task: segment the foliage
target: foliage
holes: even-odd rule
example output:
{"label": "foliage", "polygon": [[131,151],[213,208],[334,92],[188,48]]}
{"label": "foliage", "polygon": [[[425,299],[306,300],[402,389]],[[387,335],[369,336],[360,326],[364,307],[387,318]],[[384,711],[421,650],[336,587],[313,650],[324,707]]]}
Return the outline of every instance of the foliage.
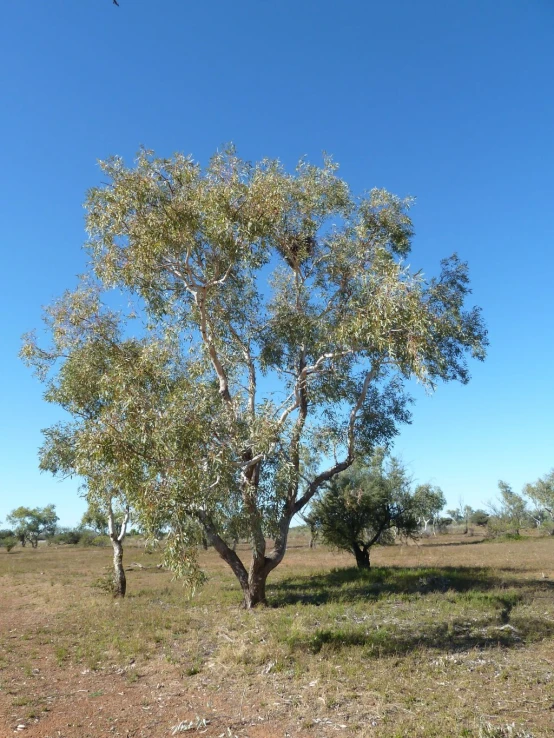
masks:
{"label": "foliage", "polygon": [[457,524],[462,522],[463,520],[463,516],[459,508],[453,508],[451,509],[447,509],[446,512],[453,522]]}
{"label": "foliage", "polygon": [[106,547],[110,545],[110,540],[109,536],[105,535],[94,536],[87,540],[84,536],[81,543],[84,545],[89,545],[97,547]]}
{"label": "foliage", "polygon": [[[399,424],[410,420],[404,381],[413,377],[432,390],[439,381],[469,381],[466,357],[484,358],[487,337],[478,308],[465,309],[469,288],[467,266],[455,256],[443,261],[440,276],[427,280],[405,264],[414,230],[407,211],[412,203],[379,189],[356,199],[328,157],[320,168],[301,161],[292,176],[277,161],[243,162],[231,147],[215,155],[205,171],[184,155],[162,160],[143,150],[131,169],[117,157],[101,164],[109,184],[89,192],[87,220],[93,271],[76,291],[65,295],[45,312],[53,345],[43,350],[29,334],[21,353],[47,383],[46,399],[67,409],[73,419],[46,430],[41,457],[42,468],[84,476],[90,499],[116,493],[126,496],[147,531],[168,527],[175,538],[173,568],[193,569],[198,527],[233,570],[245,592],[247,604],[263,601],[265,577],[283,560],[291,520],[329,480],[394,437]],[[137,311],[123,316],[107,308],[103,295],[114,287],[126,290],[138,300]],[[253,553],[249,572],[231,547],[238,534],[248,536]],[[274,550],[267,550],[266,537],[274,538]],[[258,391],[261,376],[268,390]]]}
{"label": "foliage", "polygon": [[81,518],[80,527],[82,528],[89,529],[95,532],[99,535],[107,535],[108,531],[108,516],[102,511],[98,505],[93,503],[88,505],[87,509]]}
{"label": "foliage", "polygon": [[81,540],[84,532],[80,529],[75,529],[65,528],[63,529],[58,529],[54,535],[48,541],[55,544],[60,544],[77,545]]}
{"label": "foliage", "polygon": [[415,489],[413,499],[415,512],[420,522],[424,524],[426,530],[429,521],[433,521],[433,525],[446,503],[445,495],[440,488],[429,483],[418,485]]}
{"label": "foliage", "polygon": [[394,457],[386,464],[384,451],[380,449],[374,454],[368,466],[357,464],[335,478],[321,498],[316,500],[312,506],[311,515],[325,542],[354,554],[359,567],[369,568],[369,550],[373,545],[393,542],[393,533],[413,537],[417,531],[417,509],[410,487],[410,481],[404,468]]}
{"label": "foliage", "polygon": [[43,508],[28,508],[22,506],[13,510],[6,518],[9,523],[14,526],[14,531],[16,536],[23,543],[30,542],[33,548],[37,547],[40,536],[51,536],[55,534],[56,528],[56,524],[59,518],[56,514],[54,505],[49,505]]}
{"label": "foliage", "polygon": [[490,516],[487,512],[481,509],[477,509],[472,512],[470,520],[474,524],[478,526],[486,526],[489,520]]}
{"label": "foliage", "polygon": [[6,549],[8,553],[16,546],[18,542],[18,538],[12,535],[9,535],[0,537],[0,546]]}
{"label": "foliage", "polygon": [[554,518],[554,469],[541,478],[537,479],[534,483],[525,485],[523,492],[535,505],[539,509],[545,510],[551,518]]}
{"label": "foliage", "polygon": [[114,572],[112,566],[105,566],[102,575],[98,577],[93,581],[91,586],[97,589],[103,593],[113,597],[116,593],[115,589]]}
{"label": "foliage", "polygon": [[497,503],[488,503],[493,517],[488,522],[489,530],[494,534],[500,532],[509,532],[519,536],[520,530],[526,522],[528,512],[526,501],[519,495],[513,491],[509,484],[501,480],[497,483],[500,491],[500,496]]}

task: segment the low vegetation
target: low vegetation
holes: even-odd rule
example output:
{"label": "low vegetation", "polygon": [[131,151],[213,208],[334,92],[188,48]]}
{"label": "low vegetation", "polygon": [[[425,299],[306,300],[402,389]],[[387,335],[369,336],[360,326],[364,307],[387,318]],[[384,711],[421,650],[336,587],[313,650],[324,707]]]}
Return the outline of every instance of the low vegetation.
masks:
{"label": "low vegetation", "polygon": [[309,549],[307,536],[293,530],[284,564],[267,583],[269,607],[255,612],[241,609],[241,589],[212,549],[200,555],[211,582],[192,601],[153,555],[130,539],[126,553],[129,587],[126,600],[112,600],[97,587],[99,573],[110,568],[110,549],[54,546],[0,553],[3,596],[1,608],[0,714],[5,714],[5,734],[24,723],[28,735],[100,736],[105,735],[168,736],[178,725],[207,736],[328,736],[436,737],[549,736],[554,726],[552,699],[554,644],[554,540],[549,536],[485,543],[476,536],[433,536],[415,544],[375,548],[371,571],[351,567],[352,557],[321,546]]}

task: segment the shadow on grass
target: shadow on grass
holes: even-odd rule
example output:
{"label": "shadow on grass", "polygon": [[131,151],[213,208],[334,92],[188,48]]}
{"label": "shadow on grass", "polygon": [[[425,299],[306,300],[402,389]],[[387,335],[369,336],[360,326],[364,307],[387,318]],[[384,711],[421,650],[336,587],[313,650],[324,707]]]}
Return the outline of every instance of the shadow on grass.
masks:
{"label": "shadow on grass", "polygon": [[[449,567],[437,568],[398,568],[390,567],[365,571],[354,568],[335,570],[324,574],[286,579],[273,585],[270,594],[272,604],[277,607],[302,604],[323,605],[330,603],[352,605],[397,595],[406,599],[406,606],[391,616],[374,619],[371,611],[358,610],[333,617],[334,622],[311,629],[295,628],[283,638],[292,649],[313,653],[332,652],[351,647],[359,648],[368,657],[406,654],[414,649],[423,648],[448,652],[495,646],[510,647],[554,637],[554,621],[515,607],[530,602],[540,592],[552,592],[552,583],[537,580],[507,579],[484,568]],[[427,607],[424,596],[445,593],[445,609],[437,611],[436,600]]]}
{"label": "shadow on grass", "polygon": [[364,657],[400,656],[422,648],[438,651],[451,652],[467,651],[472,648],[514,647],[531,642],[536,642],[554,636],[554,623],[536,618],[527,618],[513,626],[500,623],[496,615],[492,613],[477,623],[470,624],[462,620],[435,623],[431,622],[418,623],[411,627],[401,628],[388,626],[359,628],[350,630],[338,628],[319,628],[310,633],[292,634],[286,639],[293,652],[298,650],[311,653],[333,653],[352,646],[361,649]]}
{"label": "shadow on grass", "polygon": [[352,603],[375,600],[381,597],[394,594],[401,595],[410,595],[452,591],[457,593],[480,592],[509,588],[524,589],[533,588],[551,592],[554,584],[548,581],[511,579],[492,573],[488,568],[468,567],[415,567],[411,568],[389,567],[375,567],[370,570],[354,568],[336,569],[327,573],[287,578],[271,584],[269,593],[271,605],[275,607],[298,604],[322,605],[329,603]]}
{"label": "shadow on grass", "polygon": [[437,548],[446,547],[463,546],[474,545],[483,543],[487,539],[483,538],[476,538],[478,539],[460,541],[448,542],[424,542],[418,541],[416,546],[424,548],[428,547]]}

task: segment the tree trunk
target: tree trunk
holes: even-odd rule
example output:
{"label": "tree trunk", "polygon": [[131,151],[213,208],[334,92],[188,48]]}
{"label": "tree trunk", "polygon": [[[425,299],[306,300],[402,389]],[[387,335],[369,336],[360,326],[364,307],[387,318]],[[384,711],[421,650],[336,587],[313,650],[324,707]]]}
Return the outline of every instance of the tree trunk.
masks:
{"label": "tree trunk", "polygon": [[114,597],[125,597],[126,589],[126,577],[123,565],[123,547],[122,542],[116,539],[112,539],[112,543],[114,552],[113,560],[114,566],[114,574],[113,578],[114,584]]}
{"label": "tree trunk", "polygon": [[280,530],[275,540],[273,550],[269,556],[262,555],[259,551],[254,550],[247,577],[238,577],[243,593],[243,604],[246,609],[252,609],[258,606],[267,604],[266,595],[266,582],[269,575],[279,564],[282,560],[286,551],[286,546],[290,521],[289,517],[284,516],[280,523]]}
{"label": "tree trunk", "polygon": [[113,593],[114,597],[125,597],[126,591],[126,578],[123,566],[123,541],[125,537],[127,525],[129,521],[129,508],[127,507],[119,532],[117,531],[115,523],[111,498],[108,505],[108,525],[110,540],[111,538],[114,553],[113,560],[114,567],[113,584]]}
{"label": "tree trunk", "polygon": [[369,549],[360,548],[356,546],[352,549],[355,555],[358,568],[365,569],[370,569],[370,554]]}
{"label": "tree trunk", "polygon": [[269,571],[262,569],[254,573],[251,571],[248,579],[248,583],[246,587],[243,587],[244,605],[245,609],[251,609],[259,605],[266,605],[266,582]]}
{"label": "tree trunk", "polygon": [[209,515],[202,511],[197,511],[198,518],[203,525],[208,541],[215,549],[223,560],[230,566],[240,585],[243,593],[243,604],[246,609],[251,609],[257,606],[266,604],[266,580],[271,571],[277,567],[284,557],[292,512],[288,515],[284,515],[280,521],[279,530],[274,543],[274,548],[269,556],[265,556],[265,542],[261,528],[257,531],[258,535],[253,537],[252,543],[253,555],[249,570],[248,572],[237,554],[224,540],[218,533]]}

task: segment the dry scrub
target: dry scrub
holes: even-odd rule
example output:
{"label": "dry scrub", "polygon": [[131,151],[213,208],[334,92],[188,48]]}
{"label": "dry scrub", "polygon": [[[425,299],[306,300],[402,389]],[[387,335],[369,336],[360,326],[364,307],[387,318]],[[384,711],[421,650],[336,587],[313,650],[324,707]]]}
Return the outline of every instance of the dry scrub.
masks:
{"label": "dry scrub", "polygon": [[15,732],[46,738],[82,738],[105,735],[155,738],[177,734],[216,736],[318,736],[337,735],[411,737],[548,736],[554,731],[554,538],[489,543],[447,536],[416,545],[376,550],[374,571],[364,572],[351,568],[352,558],[320,547],[311,551],[304,539],[293,536],[285,561],[267,586],[271,607],[251,612],[240,610],[240,588],[214,553],[204,554],[210,581],[198,597],[189,602],[181,586],[140,548],[127,549],[128,598],[115,602],[93,585],[109,562],[109,550],[47,547],[0,554],[2,585],[0,651],[0,737]]}

